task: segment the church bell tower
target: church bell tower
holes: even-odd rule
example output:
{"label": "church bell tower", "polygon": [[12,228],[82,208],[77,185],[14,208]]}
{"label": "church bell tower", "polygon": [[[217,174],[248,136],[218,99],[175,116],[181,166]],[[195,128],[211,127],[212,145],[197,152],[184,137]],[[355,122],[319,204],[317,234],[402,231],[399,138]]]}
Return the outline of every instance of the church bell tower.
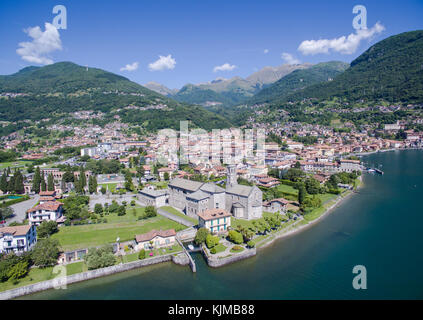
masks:
{"label": "church bell tower", "polygon": [[236,169],[236,165],[232,164],[229,164],[227,167],[227,172],[226,187],[232,187],[236,185],[237,185],[237,178]]}

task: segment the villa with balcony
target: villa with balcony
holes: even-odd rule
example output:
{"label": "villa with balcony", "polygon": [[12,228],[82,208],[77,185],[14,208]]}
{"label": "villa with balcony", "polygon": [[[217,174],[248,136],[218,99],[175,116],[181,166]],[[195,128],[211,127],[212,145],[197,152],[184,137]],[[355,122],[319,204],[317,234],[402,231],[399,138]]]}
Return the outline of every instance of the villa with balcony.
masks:
{"label": "villa with balcony", "polygon": [[13,252],[19,254],[30,250],[35,244],[37,240],[36,229],[35,225],[23,225],[25,226],[4,227],[0,229],[0,253],[9,253]]}
{"label": "villa with balcony", "polygon": [[232,215],[225,210],[216,208],[218,209],[209,209],[198,213],[199,219],[199,228],[204,227],[208,229],[211,233],[215,234],[222,233],[226,233],[231,225],[231,217]]}
{"label": "villa with balcony", "polygon": [[48,221],[52,220],[60,223],[64,221],[64,217],[62,217],[63,211],[63,203],[56,201],[48,201],[40,204],[32,208],[27,211],[30,224],[38,226],[44,221]]}

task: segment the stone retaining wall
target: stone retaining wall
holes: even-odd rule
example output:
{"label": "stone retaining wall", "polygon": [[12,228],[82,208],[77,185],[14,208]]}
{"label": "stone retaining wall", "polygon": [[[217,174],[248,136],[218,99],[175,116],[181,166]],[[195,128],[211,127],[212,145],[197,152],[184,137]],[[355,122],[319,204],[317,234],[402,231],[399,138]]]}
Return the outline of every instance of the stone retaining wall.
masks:
{"label": "stone retaining wall", "polygon": [[239,261],[256,255],[256,248],[251,248],[253,249],[246,249],[241,253],[235,253],[228,257],[224,258],[215,258],[210,255],[209,257],[203,248],[202,252],[205,258],[209,266],[214,268],[221,267],[225,265]]}
{"label": "stone retaining wall", "polygon": [[[175,258],[172,253],[167,255],[159,256],[118,265],[108,267],[89,271],[72,275],[66,277],[66,284],[70,284],[105,276],[138,268],[159,263],[173,260]],[[4,300],[16,298],[16,297],[26,295],[45,290],[52,289],[58,286],[59,281],[58,277],[54,279],[36,283],[31,285],[21,287],[5,291],[0,293],[0,300]],[[62,284],[64,284],[63,280]]]}

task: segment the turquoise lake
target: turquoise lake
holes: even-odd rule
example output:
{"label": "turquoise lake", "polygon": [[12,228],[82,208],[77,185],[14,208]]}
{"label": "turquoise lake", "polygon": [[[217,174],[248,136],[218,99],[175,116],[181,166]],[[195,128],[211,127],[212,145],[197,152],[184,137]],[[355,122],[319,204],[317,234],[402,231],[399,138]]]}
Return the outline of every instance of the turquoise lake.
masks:
{"label": "turquoise lake", "polygon": [[[364,187],[315,225],[293,236],[279,240],[270,246],[258,252],[256,257],[217,269],[209,268],[200,254],[193,255],[197,265],[197,273],[193,274],[189,268],[166,263],[71,285],[65,290],[51,290],[23,297],[23,299],[423,299],[423,150],[409,150],[377,153],[362,158],[367,165],[378,166],[386,173],[382,175],[364,173]],[[354,265],[364,265],[367,270],[367,290],[355,290],[351,284],[354,276],[352,272]]]}

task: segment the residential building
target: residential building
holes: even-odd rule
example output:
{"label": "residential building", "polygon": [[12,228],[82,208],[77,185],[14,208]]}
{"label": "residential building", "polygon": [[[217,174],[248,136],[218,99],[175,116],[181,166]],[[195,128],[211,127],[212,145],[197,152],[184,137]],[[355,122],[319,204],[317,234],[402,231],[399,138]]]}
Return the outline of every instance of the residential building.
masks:
{"label": "residential building", "polygon": [[199,220],[199,228],[203,227],[208,229],[212,234],[220,233],[224,233],[228,231],[228,229],[231,225],[231,214],[223,209],[208,209],[198,214]]}
{"label": "residential building", "polygon": [[174,229],[169,229],[167,230],[152,230],[147,233],[135,236],[136,245],[136,249],[139,250],[143,249],[148,250],[154,248],[158,248],[171,246],[176,243],[176,233]]}
{"label": "residential building", "polygon": [[26,225],[22,226],[6,227],[0,228],[0,253],[8,253],[13,252],[17,254],[28,251],[34,246],[37,240],[36,229],[35,225]]}
{"label": "residential building", "polygon": [[56,222],[61,223],[63,219],[59,220],[62,216],[63,210],[63,203],[56,201],[47,201],[32,208],[27,210],[29,222],[32,225],[40,225],[44,221],[49,221],[51,220]]}

